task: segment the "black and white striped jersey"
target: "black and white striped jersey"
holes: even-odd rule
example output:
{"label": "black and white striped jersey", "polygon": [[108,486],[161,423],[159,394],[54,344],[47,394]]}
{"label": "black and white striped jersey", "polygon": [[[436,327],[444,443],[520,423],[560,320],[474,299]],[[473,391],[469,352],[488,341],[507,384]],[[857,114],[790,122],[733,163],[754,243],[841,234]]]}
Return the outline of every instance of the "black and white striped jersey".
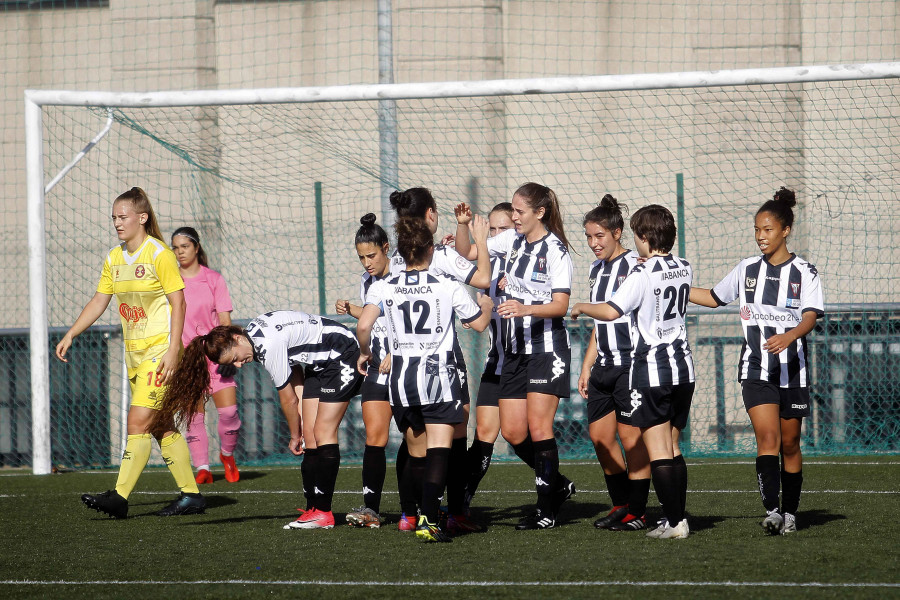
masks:
{"label": "black and white striped jersey", "polygon": [[[263,365],[278,389],[285,387],[289,382],[292,369],[297,366],[310,366],[316,370],[322,369],[328,362],[358,350],[358,341],[351,331],[336,321],[298,311],[273,311],[259,316],[251,320],[245,329],[254,349],[254,358]],[[355,371],[345,375],[350,381],[355,375]]]}
{"label": "black and white striped jersey", "polygon": [[491,345],[487,357],[483,374],[500,377],[505,355],[503,336],[503,320],[495,308],[505,300],[504,292],[498,289],[498,283],[504,274],[505,264],[505,257],[497,257],[491,259],[492,272],[490,289],[485,291],[493,301],[494,305],[489,326]]}
{"label": "black and white striped jersey", "polygon": [[[629,366],[631,361],[631,316],[624,315],[614,321],[610,322],[595,320],[595,333],[598,354],[597,364],[601,366]],[[607,302],[624,281],[627,276],[638,263],[639,254],[633,250],[625,252],[609,261],[597,260],[592,263],[589,281],[591,303]]]}
{"label": "black and white striped jersey", "polygon": [[713,298],[721,305],[727,304],[739,297],[741,321],[745,338],[738,367],[738,380],[765,380],[784,388],[809,387],[808,346],[805,338],[798,339],[778,355],[771,354],[762,347],[768,338],[794,328],[799,324],[805,311],[813,311],[819,316],[824,315],[823,291],[816,268],[805,260],[792,254],[792,258],[778,266],[771,265],[763,255],[744,259],[719,283],[711,290]]}
{"label": "black and white striped jersey", "polygon": [[[487,244],[492,258],[506,256],[505,276],[507,281],[504,291],[506,298],[516,300],[526,305],[545,304],[551,302],[553,293],[571,293],[573,270],[572,260],[565,245],[551,232],[533,243],[528,243],[524,235],[508,230],[488,239]],[[557,352],[569,347],[569,340],[564,317],[544,318],[526,316],[505,319],[503,325],[506,329],[503,337],[507,353],[531,354]]]}
{"label": "black and white striped jersey", "polygon": [[[468,284],[477,270],[476,265],[460,255],[454,248],[440,244],[435,244],[433,257],[428,271],[435,275],[446,275],[459,282]],[[390,275],[396,275],[405,271],[406,263],[402,256],[395,250],[392,254],[390,262]]]}
{"label": "black and white striped jersey", "polygon": [[453,327],[455,313],[465,324],[481,316],[481,309],[471,298],[460,283],[445,275],[435,275],[428,270],[403,272],[373,283],[367,294],[366,303],[378,306],[387,320],[389,346],[392,357],[390,384],[391,404],[409,406],[461,401],[461,384],[454,351],[455,333]]}
{"label": "black and white striped jersey", "polygon": [[[387,343],[387,320],[382,316],[377,319],[372,328],[370,345],[373,357],[372,364],[379,365],[386,355],[389,353]],[[362,305],[365,306],[367,293],[372,284],[382,278],[376,278],[364,271],[361,278],[360,295]],[[390,277],[389,273],[386,277]]]}
{"label": "black and white striped jersey", "polygon": [[630,388],[642,388],[676,385],[694,382],[694,371],[690,347],[687,338],[685,319],[692,279],[692,269],[689,263],[683,259],[669,254],[664,256],[654,256],[637,265],[625,279],[608,303],[624,315],[631,314],[632,361],[630,372]]}

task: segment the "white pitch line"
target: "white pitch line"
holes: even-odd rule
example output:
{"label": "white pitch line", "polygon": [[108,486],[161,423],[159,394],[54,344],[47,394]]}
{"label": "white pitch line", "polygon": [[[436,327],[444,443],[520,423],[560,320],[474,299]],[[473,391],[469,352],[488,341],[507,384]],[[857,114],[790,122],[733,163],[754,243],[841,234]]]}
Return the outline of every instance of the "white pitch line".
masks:
{"label": "white pitch line", "polygon": [[88,585],[208,585],[223,584],[232,585],[281,586],[290,585],[355,587],[438,586],[463,587],[492,587],[496,586],[517,587],[602,587],[625,586],[662,587],[668,586],[739,587],[849,588],[900,588],[900,583],[886,582],[798,582],[754,581],[750,582],[728,581],[717,582],[709,581],[549,581],[382,581],[275,580],[271,581],[250,580],[138,581],[96,580],[92,581],[41,580],[0,580],[0,585],[29,585],[38,586],[71,585],[75,586]]}
{"label": "white pitch line", "polygon": [[[207,490],[203,493],[208,496],[253,495],[290,495],[301,494],[303,490],[227,490],[217,491]],[[850,494],[873,495],[895,495],[900,494],[900,490],[829,490],[803,490],[802,494]],[[728,490],[722,489],[714,490],[702,489],[700,490],[687,490],[692,494],[743,494],[758,495],[758,490]],[[535,489],[518,489],[516,490],[479,490],[478,494],[535,494]],[[163,491],[136,491],[131,495],[169,496],[173,493],[170,489]],[[334,495],[353,495],[362,494],[361,490],[335,490]],[[579,489],[577,494],[606,494],[608,490],[589,490]],[[28,498],[34,496],[27,494],[1,494],[0,498]],[[70,496],[70,493],[58,492],[53,494],[42,494],[42,496]],[[397,495],[398,491],[384,490],[382,495]]]}

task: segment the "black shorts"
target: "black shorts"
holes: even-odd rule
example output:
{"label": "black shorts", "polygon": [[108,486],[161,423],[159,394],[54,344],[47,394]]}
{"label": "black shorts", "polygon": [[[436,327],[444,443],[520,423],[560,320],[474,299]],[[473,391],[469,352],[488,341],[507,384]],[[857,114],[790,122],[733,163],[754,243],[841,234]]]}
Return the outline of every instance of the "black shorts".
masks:
{"label": "black shorts", "polygon": [[421,431],[425,429],[426,424],[439,424],[456,425],[466,420],[462,402],[440,402],[440,403],[409,407],[401,406],[392,406],[393,418],[399,430],[404,434],[408,428],[414,431]]}
{"label": "black shorts", "polygon": [[499,405],[499,397],[500,389],[499,384],[500,380],[500,376],[496,375],[485,374],[481,378],[476,401],[476,407],[493,407],[497,408]]}
{"label": "black shorts", "polygon": [[346,354],[321,366],[311,365],[304,368],[305,379],[303,393],[303,399],[317,399],[321,402],[347,402],[358,393],[361,386],[363,377],[358,371],[356,367],[359,351],[357,350],[350,354]]}
{"label": "black shorts", "polygon": [[567,348],[561,351],[533,354],[506,354],[500,380],[500,397],[507,399],[524,399],[531,392],[553,395],[561,398],[570,396],[571,386],[569,371],[571,350]]}
{"label": "black shorts", "polygon": [[688,417],[694,391],[694,382],[671,386],[663,386],[633,389],[630,394],[630,400],[632,425],[643,428],[647,428],[667,422],[671,423],[672,427],[681,430],[687,425]]}
{"label": "black shorts", "polygon": [[384,374],[379,373],[378,367],[372,367],[370,366],[367,371],[367,375],[364,377],[361,388],[361,402],[374,401],[389,401],[389,388],[388,384],[390,373]]}
{"label": "black shorts", "polygon": [[587,412],[589,424],[597,421],[615,410],[617,422],[632,426],[631,411],[631,391],[629,385],[629,376],[630,368],[626,366],[602,366],[595,364],[592,368],[588,388]]}
{"label": "black shorts", "polygon": [[742,394],[745,407],[748,411],[753,407],[764,404],[777,404],[780,408],[780,417],[784,419],[809,417],[811,405],[809,387],[795,388],[782,388],[769,382],[758,380],[743,380],[742,385]]}

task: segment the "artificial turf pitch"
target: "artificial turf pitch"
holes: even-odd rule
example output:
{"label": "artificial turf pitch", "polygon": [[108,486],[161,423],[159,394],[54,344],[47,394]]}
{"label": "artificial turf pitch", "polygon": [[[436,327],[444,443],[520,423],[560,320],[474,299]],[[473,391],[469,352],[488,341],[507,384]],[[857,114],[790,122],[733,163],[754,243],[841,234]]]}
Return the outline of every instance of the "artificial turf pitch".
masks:
{"label": "artificial turf pitch", "polygon": [[[243,468],[241,482],[229,485],[218,472],[215,483],[200,488],[208,500],[207,514],[163,519],[152,514],[175,497],[174,484],[167,470],[147,469],[130,499],[130,518],[116,521],[83,507],[79,495],[103,491],[114,486],[115,472],[90,472],[35,476],[13,471],[0,471],[0,598],[269,598],[448,598],[595,598],[604,594],[622,598],[900,598],[900,521],[896,516],[900,494],[900,460],[896,457],[807,458],[797,534],[768,537],[759,525],[762,515],[752,459],[688,459],[688,510],[691,535],[687,540],[651,540],[641,532],[611,532],[594,530],[593,520],[610,509],[600,466],[587,462],[562,464],[562,470],[578,485],[578,494],[564,506],[556,530],[517,532],[513,526],[534,503],[533,476],[522,464],[494,464],[483,482],[471,511],[474,519],[489,526],[485,532],[457,537],[451,544],[425,544],[396,529],[398,510],[394,472],[390,464],[382,511],[392,522],[380,529],[357,530],[344,524],[344,514],[361,503],[359,466],[341,468],[334,504],[336,527],[332,530],[282,530],[302,503],[299,468]],[[652,489],[647,519],[657,519],[661,514]]]}

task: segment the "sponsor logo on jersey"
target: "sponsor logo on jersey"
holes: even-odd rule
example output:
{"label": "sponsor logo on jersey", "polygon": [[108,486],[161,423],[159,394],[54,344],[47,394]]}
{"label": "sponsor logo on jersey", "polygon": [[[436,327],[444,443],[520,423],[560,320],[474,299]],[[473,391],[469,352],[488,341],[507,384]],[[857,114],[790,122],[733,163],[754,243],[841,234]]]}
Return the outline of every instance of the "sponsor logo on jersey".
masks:
{"label": "sponsor logo on jersey", "polygon": [[545,384],[549,383],[547,379],[531,379],[530,378],[529,383],[534,384]]}
{"label": "sponsor logo on jersey", "polygon": [[654,294],[655,296],[659,296],[661,293],[661,289],[659,288],[655,288],[654,290]]}
{"label": "sponsor logo on jersey", "polygon": [[740,309],[741,318],[744,320],[748,320],[752,319],[757,321],[768,322],[799,322],[799,319],[795,316],[791,314],[770,314],[753,312],[749,307],[745,306]]}
{"label": "sponsor logo on jersey", "polygon": [[535,271],[532,273],[531,280],[538,282],[546,282],[550,279],[548,274]]}
{"label": "sponsor logo on jersey", "polygon": [[326,393],[330,393],[332,394],[336,392],[337,390],[333,388],[321,388],[321,392]]}
{"label": "sponsor logo on jersey", "polygon": [[147,318],[144,308],[139,306],[131,306],[123,302],[119,307],[119,313],[126,321],[134,323]]}
{"label": "sponsor logo on jersey", "polygon": [[676,269],[678,270],[663,271],[660,276],[663,281],[667,280],[680,278],[684,278],[689,276],[689,269]]}
{"label": "sponsor logo on jersey", "polygon": [[754,291],[756,287],[757,282],[757,278],[745,277],[745,291],[750,292]]}
{"label": "sponsor logo on jersey", "polygon": [[388,298],[385,302],[388,307],[394,306],[393,305],[393,300],[389,299]]}
{"label": "sponsor logo on jersey", "polygon": [[799,308],[801,303],[799,299],[788,299],[786,302],[786,308]]}
{"label": "sponsor logo on jersey", "polygon": [[[414,287],[397,286],[395,289],[395,292],[401,294],[410,295],[431,294],[432,290],[431,286],[427,285],[422,286]],[[408,283],[414,283],[413,281]]]}
{"label": "sponsor logo on jersey", "polygon": [[135,270],[135,277],[138,278],[142,278],[145,274],[145,269],[143,265],[138,265]]}
{"label": "sponsor logo on jersey", "polygon": [[792,404],[791,407],[793,409],[803,410],[807,409],[808,405],[806,404]]}
{"label": "sponsor logo on jersey", "polygon": [[769,281],[774,281],[779,282],[781,281],[780,277],[768,276],[768,275],[764,278]]}

